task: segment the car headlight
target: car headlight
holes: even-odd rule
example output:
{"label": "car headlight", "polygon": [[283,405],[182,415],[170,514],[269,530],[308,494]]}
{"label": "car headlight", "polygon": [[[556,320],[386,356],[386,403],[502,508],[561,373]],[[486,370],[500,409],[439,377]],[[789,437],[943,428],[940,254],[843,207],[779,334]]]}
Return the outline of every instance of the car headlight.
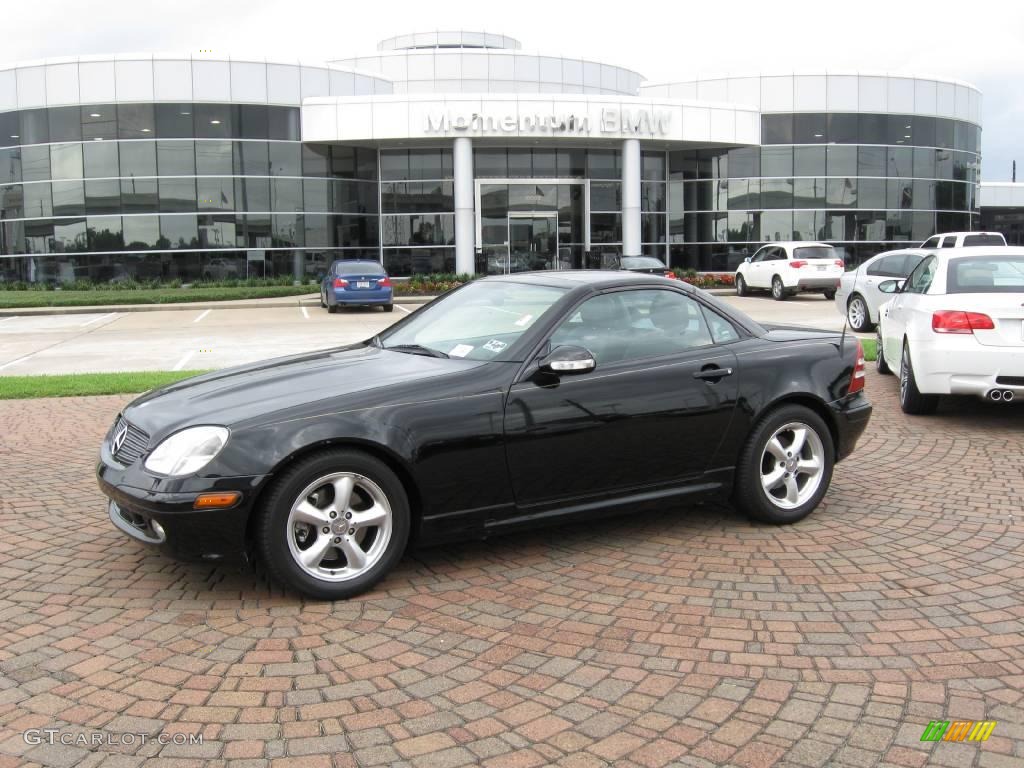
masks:
{"label": "car headlight", "polygon": [[217,455],[226,443],[230,432],[226,427],[212,426],[199,426],[182,430],[163,440],[146,460],[144,465],[146,469],[159,474],[175,477],[189,475],[203,468]]}

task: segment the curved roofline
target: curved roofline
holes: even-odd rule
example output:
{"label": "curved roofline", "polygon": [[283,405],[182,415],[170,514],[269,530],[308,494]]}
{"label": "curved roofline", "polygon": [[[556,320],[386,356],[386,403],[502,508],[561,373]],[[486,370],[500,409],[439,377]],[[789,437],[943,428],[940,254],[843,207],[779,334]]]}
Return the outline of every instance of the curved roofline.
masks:
{"label": "curved roofline", "polygon": [[641,87],[659,87],[697,83],[720,80],[799,76],[845,76],[894,78],[935,81],[969,88],[981,94],[981,89],[969,82],[948,77],[923,73],[889,72],[866,70],[803,70],[781,71],[770,70],[761,72],[743,72],[731,74],[710,74],[681,79],[668,80],[650,83]]}
{"label": "curved roofline", "polygon": [[485,30],[461,30],[444,29],[440,30],[426,31],[420,30],[391,36],[377,42],[377,50],[381,52],[403,50],[421,50],[431,48],[437,48],[442,46],[402,47],[385,47],[403,38],[414,38],[420,35],[440,37],[445,36],[451,36],[476,35],[485,37],[489,36],[500,38],[503,42],[511,44],[506,48],[493,48],[484,45],[476,46],[465,46],[470,49],[474,48],[490,50],[519,50],[523,45],[518,39],[499,32],[489,32]]}

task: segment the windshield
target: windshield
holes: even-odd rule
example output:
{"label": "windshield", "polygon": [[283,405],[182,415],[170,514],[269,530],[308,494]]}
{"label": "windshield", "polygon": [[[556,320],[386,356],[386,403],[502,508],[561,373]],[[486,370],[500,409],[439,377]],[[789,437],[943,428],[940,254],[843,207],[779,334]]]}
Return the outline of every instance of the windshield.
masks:
{"label": "windshield", "polygon": [[343,261],[335,263],[334,272],[338,276],[353,275],[378,275],[382,276],[386,274],[381,264],[374,261]]}
{"label": "windshield", "polygon": [[657,258],[651,257],[636,256],[634,257],[622,257],[620,263],[622,268],[627,270],[636,269],[644,269],[655,268],[666,269],[666,265]]}
{"label": "windshield", "polygon": [[996,245],[1000,246],[1005,245],[1005,241],[1001,235],[987,234],[979,234],[977,235],[969,235],[964,238],[963,244],[965,247],[974,246],[989,246]]}
{"label": "windshield", "polygon": [[417,347],[444,353],[450,357],[489,361],[509,348],[559,300],[565,295],[567,289],[501,281],[480,281],[468,284],[449,295],[426,306],[400,326],[381,334],[380,338],[383,348]]}
{"label": "windshield", "polygon": [[1024,293],[1024,256],[973,256],[949,260],[947,276],[947,293]]}
{"label": "windshield", "polygon": [[836,258],[835,250],[829,246],[809,246],[805,247],[798,247],[794,249],[794,259],[825,259],[832,260]]}

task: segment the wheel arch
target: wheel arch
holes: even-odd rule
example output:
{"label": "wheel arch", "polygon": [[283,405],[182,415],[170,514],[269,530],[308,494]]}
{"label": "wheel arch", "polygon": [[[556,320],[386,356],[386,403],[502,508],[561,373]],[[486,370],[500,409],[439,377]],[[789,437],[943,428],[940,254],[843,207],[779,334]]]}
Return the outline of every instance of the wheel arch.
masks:
{"label": "wheel arch", "polygon": [[833,462],[838,461],[839,441],[839,434],[838,425],[834,414],[822,399],[809,393],[794,393],[783,395],[765,405],[752,423],[757,424],[768,415],[779,408],[789,405],[797,405],[805,407],[813,412],[822,419],[829,431],[832,442]]}
{"label": "wheel arch", "polygon": [[316,453],[331,449],[351,449],[363,452],[379,460],[395,473],[405,490],[409,503],[411,519],[410,524],[410,544],[414,540],[418,531],[423,507],[420,489],[407,465],[399,456],[382,444],[360,439],[346,438],[334,440],[321,440],[305,446],[282,459],[268,475],[257,490],[246,525],[245,542],[248,551],[254,551],[255,535],[265,497],[267,493],[282,472]]}

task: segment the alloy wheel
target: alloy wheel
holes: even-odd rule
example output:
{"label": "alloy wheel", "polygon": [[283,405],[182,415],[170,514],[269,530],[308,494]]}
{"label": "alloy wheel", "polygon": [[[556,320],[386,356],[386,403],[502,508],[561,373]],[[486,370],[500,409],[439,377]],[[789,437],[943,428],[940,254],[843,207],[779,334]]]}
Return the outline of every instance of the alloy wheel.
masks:
{"label": "alloy wheel", "polygon": [[391,505],[380,487],[366,476],[348,472],[336,472],[319,478],[308,485],[297,497],[290,509],[286,529],[289,550],[296,564],[307,574],[321,581],[337,582],[350,580],[370,570],[381,558],[387,549],[393,530]]}
{"label": "alloy wheel", "polygon": [[867,309],[863,300],[859,297],[854,297],[851,301],[848,308],[848,317],[850,325],[855,331],[859,331],[864,328],[867,314]]}
{"label": "alloy wheel", "polygon": [[777,299],[781,297],[783,293],[783,285],[781,280],[776,277],[772,283],[772,293],[773,297]]}
{"label": "alloy wheel", "polygon": [[821,439],[814,429],[802,422],[790,422],[779,427],[767,442],[762,453],[760,477],[763,490],[770,502],[781,509],[793,509],[807,502],[818,490],[822,480],[825,464],[824,447]]}

